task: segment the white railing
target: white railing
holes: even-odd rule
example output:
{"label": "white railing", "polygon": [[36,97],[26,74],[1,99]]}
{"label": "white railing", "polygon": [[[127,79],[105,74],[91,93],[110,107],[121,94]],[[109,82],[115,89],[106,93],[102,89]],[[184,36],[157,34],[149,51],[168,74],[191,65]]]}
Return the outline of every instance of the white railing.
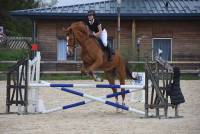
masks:
{"label": "white railing", "polygon": [[29,60],[28,66],[28,104],[29,102],[28,107],[28,112],[32,113],[36,113],[41,111],[40,107],[41,103],[43,103],[41,99],[39,97],[39,87],[33,87],[29,86],[32,83],[40,83],[40,65],[41,57],[40,52],[36,52],[36,55],[34,59],[33,60]]}

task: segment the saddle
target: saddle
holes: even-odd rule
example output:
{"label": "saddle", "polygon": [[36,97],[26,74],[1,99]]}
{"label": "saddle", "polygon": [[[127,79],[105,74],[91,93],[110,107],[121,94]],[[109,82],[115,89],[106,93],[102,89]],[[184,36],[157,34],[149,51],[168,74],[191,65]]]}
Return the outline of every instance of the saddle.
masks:
{"label": "saddle", "polygon": [[115,54],[114,49],[113,50],[111,46],[108,42],[107,47],[105,47],[101,39],[100,38],[96,38],[100,47],[103,51],[105,53],[107,53],[108,59],[108,61],[112,61],[112,55],[114,55]]}
{"label": "saddle", "polygon": [[116,54],[115,53],[114,48],[113,50],[111,46],[108,42],[107,47],[105,47],[101,39],[96,37],[97,36],[95,36],[91,34],[89,36],[96,39],[98,43],[98,44],[104,53],[107,53],[108,59],[108,61],[111,61],[112,55]]}

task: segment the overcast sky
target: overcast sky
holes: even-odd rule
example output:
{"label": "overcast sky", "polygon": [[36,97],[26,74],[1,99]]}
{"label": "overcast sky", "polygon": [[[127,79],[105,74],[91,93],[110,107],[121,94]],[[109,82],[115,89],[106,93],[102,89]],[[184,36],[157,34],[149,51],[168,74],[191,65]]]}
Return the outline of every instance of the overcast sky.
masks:
{"label": "overcast sky", "polygon": [[58,0],[58,3],[54,6],[59,6],[72,5],[76,4],[89,3],[101,1],[106,1],[104,0]]}

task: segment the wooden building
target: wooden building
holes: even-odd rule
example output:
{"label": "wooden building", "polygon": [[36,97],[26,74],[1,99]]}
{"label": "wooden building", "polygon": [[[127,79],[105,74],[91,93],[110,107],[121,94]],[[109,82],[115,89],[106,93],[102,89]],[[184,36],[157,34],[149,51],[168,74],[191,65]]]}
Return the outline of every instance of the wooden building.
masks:
{"label": "wooden building", "polygon": [[[162,57],[169,61],[200,61],[200,0],[122,0],[121,9],[121,33],[120,50],[123,56],[131,60],[136,60],[136,44],[138,39],[142,37],[140,47],[141,57],[147,56],[152,57],[160,48],[163,52]],[[52,61],[52,64],[48,66],[50,70],[61,70],[67,66],[67,70],[75,70],[80,67],[76,64],[66,65],[60,63],[65,63],[70,60],[79,60],[80,47],[76,49],[76,55],[73,57],[67,57],[66,51],[67,49],[66,45],[65,34],[62,30],[62,26],[68,26],[73,22],[85,19],[88,10],[92,9],[96,11],[98,17],[108,32],[109,37],[109,41],[116,49],[117,39],[117,0],[111,0],[109,1],[97,2],[93,3],[68,6],[44,8],[39,8],[22,10],[12,11],[10,15],[18,17],[27,17],[33,20],[33,40],[39,44],[39,48],[42,54],[42,61]],[[195,65],[194,69],[198,69],[200,67]]]}

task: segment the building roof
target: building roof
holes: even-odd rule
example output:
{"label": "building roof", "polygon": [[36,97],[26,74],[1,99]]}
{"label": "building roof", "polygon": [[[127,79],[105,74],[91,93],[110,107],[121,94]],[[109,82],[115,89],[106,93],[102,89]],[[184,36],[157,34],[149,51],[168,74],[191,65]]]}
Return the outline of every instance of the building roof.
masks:
{"label": "building roof", "polygon": [[[141,18],[158,17],[156,18],[164,17],[164,18],[168,17],[175,18],[179,17],[190,18],[200,18],[200,0],[122,0],[121,9],[121,16],[125,18],[129,18],[131,17],[138,18],[143,17]],[[81,4],[68,6],[53,7],[45,8],[36,8],[32,9],[18,10],[10,12],[11,16],[19,16],[33,18],[61,18],[70,19],[76,17],[78,18],[86,15],[87,11],[92,9],[96,11],[97,15],[102,17],[109,18],[116,18],[117,14],[117,0],[112,0],[108,1],[104,1],[85,4]]]}

